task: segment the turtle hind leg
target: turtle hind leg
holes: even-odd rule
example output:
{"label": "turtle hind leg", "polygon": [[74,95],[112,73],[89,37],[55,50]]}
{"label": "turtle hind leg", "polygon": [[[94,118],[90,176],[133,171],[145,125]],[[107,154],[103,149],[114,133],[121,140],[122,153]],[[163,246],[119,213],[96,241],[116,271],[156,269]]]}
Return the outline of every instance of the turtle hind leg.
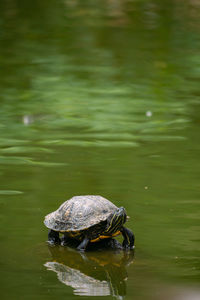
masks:
{"label": "turtle hind leg", "polygon": [[77,248],[77,250],[81,251],[85,251],[88,244],[90,240],[88,237],[85,237],[82,242],[81,242]]}
{"label": "turtle hind leg", "polygon": [[124,227],[122,227],[121,232],[124,238],[124,240],[122,244],[124,249],[133,249],[134,247],[134,243],[135,239],[134,235],[131,230]]}
{"label": "turtle hind leg", "polygon": [[61,242],[61,241],[59,237],[59,232],[53,230],[49,230],[48,235],[48,242],[53,245],[56,244],[60,244]]}

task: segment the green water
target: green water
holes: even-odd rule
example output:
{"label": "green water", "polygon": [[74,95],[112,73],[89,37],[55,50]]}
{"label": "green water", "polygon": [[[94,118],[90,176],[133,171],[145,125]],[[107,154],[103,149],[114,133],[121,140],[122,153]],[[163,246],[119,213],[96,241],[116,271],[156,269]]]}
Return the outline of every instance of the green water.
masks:
{"label": "green water", "polygon": [[[97,0],[33,1],[1,0],[0,5],[0,179],[0,257],[1,299],[93,299],[102,296],[106,299],[188,299],[192,300],[200,297],[200,257],[199,220],[200,136],[199,132],[200,118],[200,9],[198,1]],[[47,230],[43,223],[44,216],[57,208],[63,202],[74,195],[99,194],[113,201],[116,205],[125,207],[130,217],[127,226],[134,231],[136,238],[135,251],[130,253],[107,251],[88,252],[84,255],[70,248],[58,247],[49,247],[47,243]]]}

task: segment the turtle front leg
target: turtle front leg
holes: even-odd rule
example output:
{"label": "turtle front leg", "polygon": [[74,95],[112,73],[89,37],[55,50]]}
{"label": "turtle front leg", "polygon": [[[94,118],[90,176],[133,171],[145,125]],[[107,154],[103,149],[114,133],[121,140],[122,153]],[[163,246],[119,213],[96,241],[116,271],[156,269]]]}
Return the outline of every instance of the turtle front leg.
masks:
{"label": "turtle front leg", "polygon": [[48,235],[48,242],[53,245],[54,244],[60,244],[61,242],[60,238],[59,237],[59,232],[53,230],[49,230]]}
{"label": "turtle front leg", "polygon": [[131,230],[124,227],[122,227],[121,232],[124,238],[124,240],[122,244],[124,249],[133,249],[134,247],[134,242],[135,238],[134,235]]}
{"label": "turtle front leg", "polygon": [[85,251],[88,244],[90,240],[88,237],[85,237],[82,242],[81,242],[77,248],[77,250],[81,251]]}

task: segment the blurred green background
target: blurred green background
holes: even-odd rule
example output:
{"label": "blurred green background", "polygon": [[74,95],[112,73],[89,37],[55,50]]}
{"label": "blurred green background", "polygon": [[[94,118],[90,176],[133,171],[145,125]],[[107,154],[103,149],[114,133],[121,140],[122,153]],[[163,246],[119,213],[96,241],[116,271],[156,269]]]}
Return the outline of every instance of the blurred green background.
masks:
{"label": "blurred green background", "polygon": [[[118,299],[184,299],[183,294],[192,300],[200,296],[198,287],[200,279],[199,199],[200,183],[200,136],[199,131],[200,115],[200,2],[193,0],[57,0],[42,1],[0,0],[0,212],[1,264],[0,275],[2,283],[1,294],[2,299],[56,299],[60,296],[72,299],[103,296],[107,299],[114,297]],[[132,263],[109,252],[87,254],[84,259],[76,252],[66,248],[49,249],[46,243],[47,231],[42,221],[46,214],[58,208],[61,203],[74,195],[99,194],[126,208],[130,219],[127,226],[133,230],[136,236],[136,249]],[[75,284],[86,287],[84,291],[76,292]],[[119,282],[124,282],[121,288]]]}

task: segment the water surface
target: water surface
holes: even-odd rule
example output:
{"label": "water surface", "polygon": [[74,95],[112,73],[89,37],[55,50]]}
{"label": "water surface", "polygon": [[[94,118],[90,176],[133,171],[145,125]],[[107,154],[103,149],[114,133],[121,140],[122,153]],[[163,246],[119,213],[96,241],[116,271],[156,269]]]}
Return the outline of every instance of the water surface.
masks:
{"label": "water surface", "polygon": [[[1,294],[2,299],[56,299],[60,297],[73,299],[102,296],[106,299],[188,299],[192,300],[200,296],[199,284],[200,278],[199,241],[199,190],[200,162],[199,158],[200,144],[199,134],[200,90],[199,86],[200,72],[200,7],[196,1],[121,1],[41,1],[19,1],[13,0],[0,2],[0,89],[0,169],[1,269],[0,274],[2,283]],[[116,205],[125,207],[130,217],[127,226],[135,232],[136,246],[134,253],[108,251],[92,251],[82,255],[70,248],[49,247],[47,243],[47,230],[43,223],[44,216],[57,208],[63,202],[74,195],[99,194],[113,201]]]}

